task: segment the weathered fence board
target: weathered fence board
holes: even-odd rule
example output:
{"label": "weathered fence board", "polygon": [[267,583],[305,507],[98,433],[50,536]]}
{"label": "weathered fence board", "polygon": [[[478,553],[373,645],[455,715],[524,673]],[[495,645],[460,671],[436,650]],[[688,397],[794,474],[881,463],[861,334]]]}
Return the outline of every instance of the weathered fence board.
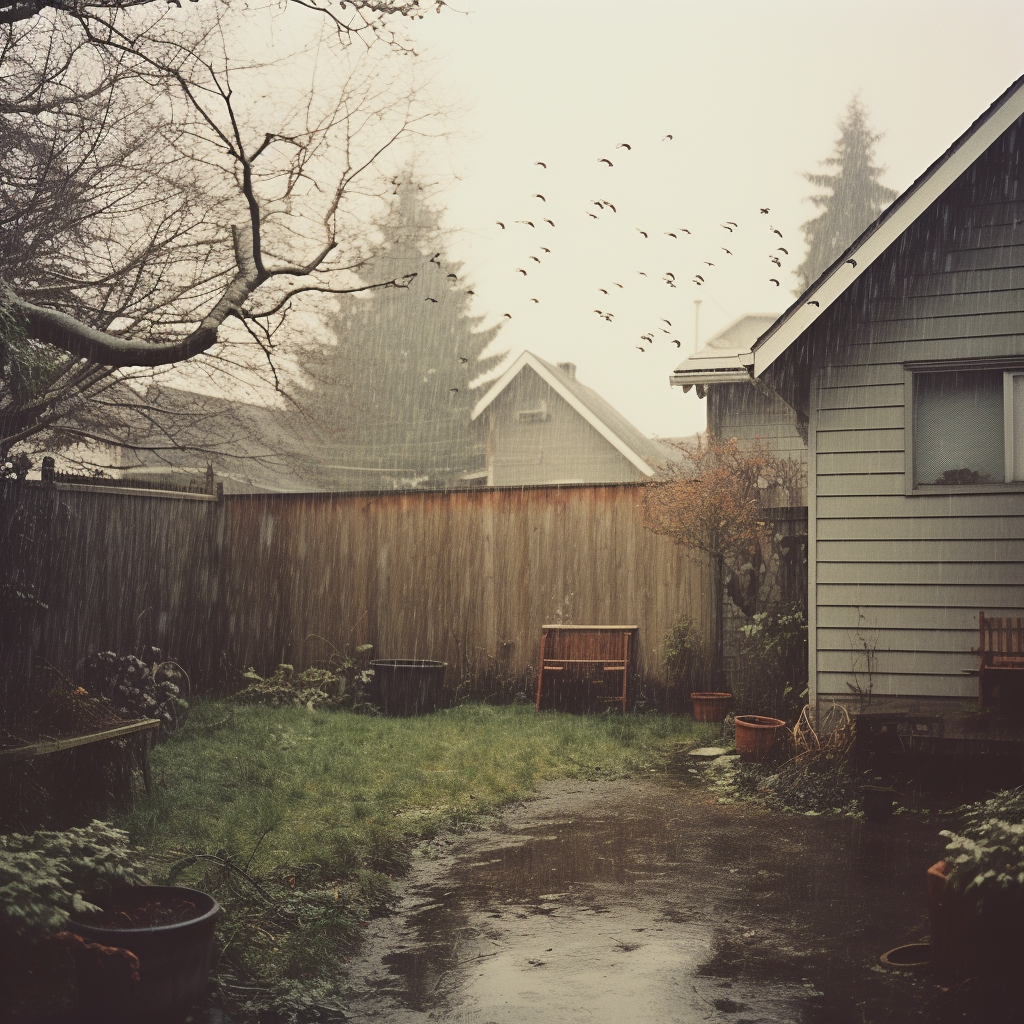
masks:
{"label": "weathered fence board", "polygon": [[58,667],[72,670],[90,650],[113,649],[129,654],[145,643],[181,660],[203,690],[223,683],[225,669],[251,665],[266,672],[282,661],[302,667],[326,656],[330,647],[370,643],[380,658],[432,658],[450,663],[448,682],[489,675],[527,677],[536,670],[542,622],[638,622],[637,675],[659,680],[661,638],[676,617],[690,616],[707,632],[712,628],[712,571],[704,558],[642,528],[637,484],[436,492],[226,496],[219,502],[105,493],[60,493],[65,512],[55,542],[58,546],[41,654]]}

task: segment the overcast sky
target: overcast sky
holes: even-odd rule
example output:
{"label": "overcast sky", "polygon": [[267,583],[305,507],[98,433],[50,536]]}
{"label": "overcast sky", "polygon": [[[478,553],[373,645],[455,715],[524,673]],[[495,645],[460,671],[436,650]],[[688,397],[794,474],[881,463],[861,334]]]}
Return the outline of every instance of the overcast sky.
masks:
{"label": "overcast sky", "polygon": [[[881,140],[876,150],[886,183],[902,192],[1024,69],[1024,5],[1018,0],[864,0],[847,4],[782,0],[638,0],[632,3],[577,0],[454,0],[457,8],[415,24],[414,35],[432,57],[440,89],[461,103],[455,134],[437,161],[442,175],[453,170],[459,178],[439,196],[454,234],[449,256],[463,261],[475,293],[476,312],[506,323],[499,341],[515,356],[526,347],[549,360],[576,362],[580,379],[596,389],[646,432],[666,436],[689,434],[704,427],[704,403],[667,385],[668,373],[694,345],[694,299],[700,298],[700,338],[705,339],[745,312],[780,312],[793,300],[794,270],[804,254],[800,225],[814,213],[802,175],[833,151],[838,122],[852,96],[859,95]],[[778,245],[790,249],[780,273],[768,260]],[[614,203],[616,212],[593,205],[594,200]],[[657,336],[653,346],[639,340],[648,331]],[[678,287],[665,285],[666,271],[674,274]],[[705,286],[690,283],[703,270]],[[593,311],[614,313],[610,323]]]}

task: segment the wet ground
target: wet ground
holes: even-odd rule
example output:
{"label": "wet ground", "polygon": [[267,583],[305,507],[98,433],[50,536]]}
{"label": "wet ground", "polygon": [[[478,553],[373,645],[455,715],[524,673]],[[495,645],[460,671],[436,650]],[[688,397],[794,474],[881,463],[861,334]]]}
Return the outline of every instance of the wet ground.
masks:
{"label": "wet ground", "polygon": [[940,989],[930,975],[883,968],[878,958],[886,950],[927,936],[925,870],[941,854],[940,824],[909,814],[878,824],[850,818],[779,815],[749,804],[722,804],[703,787],[663,775],[646,780],[546,784],[534,800],[509,809],[488,829],[459,838],[435,860],[419,859],[405,882],[397,914],[373,923],[363,955],[350,964],[352,1019],[451,1024],[519,1024],[726,1021],[742,1024],[980,1021],[969,998]]}

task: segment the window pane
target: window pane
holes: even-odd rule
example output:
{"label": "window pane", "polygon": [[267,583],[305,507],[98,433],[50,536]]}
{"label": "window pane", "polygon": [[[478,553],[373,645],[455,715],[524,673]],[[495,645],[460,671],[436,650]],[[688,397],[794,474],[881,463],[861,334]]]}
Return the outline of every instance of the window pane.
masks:
{"label": "window pane", "polygon": [[977,484],[1003,481],[1005,472],[1003,430],[1003,375],[1001,371],[943,372],[915,373],[915,431],[914,444],[915,484]]}

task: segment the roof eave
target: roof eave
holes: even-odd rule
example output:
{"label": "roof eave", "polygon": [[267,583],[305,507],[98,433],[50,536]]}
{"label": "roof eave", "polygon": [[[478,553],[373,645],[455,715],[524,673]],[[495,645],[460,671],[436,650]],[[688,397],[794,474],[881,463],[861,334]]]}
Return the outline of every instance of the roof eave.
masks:
{"label": "roof eave", "polygon": [[753,345],[754,375],[761,376],[917,219],[934,202],[1024,113],[1024,78],[1020,78],[1008,89],[908,189],[867,228],[858,238],[782,315]]}

